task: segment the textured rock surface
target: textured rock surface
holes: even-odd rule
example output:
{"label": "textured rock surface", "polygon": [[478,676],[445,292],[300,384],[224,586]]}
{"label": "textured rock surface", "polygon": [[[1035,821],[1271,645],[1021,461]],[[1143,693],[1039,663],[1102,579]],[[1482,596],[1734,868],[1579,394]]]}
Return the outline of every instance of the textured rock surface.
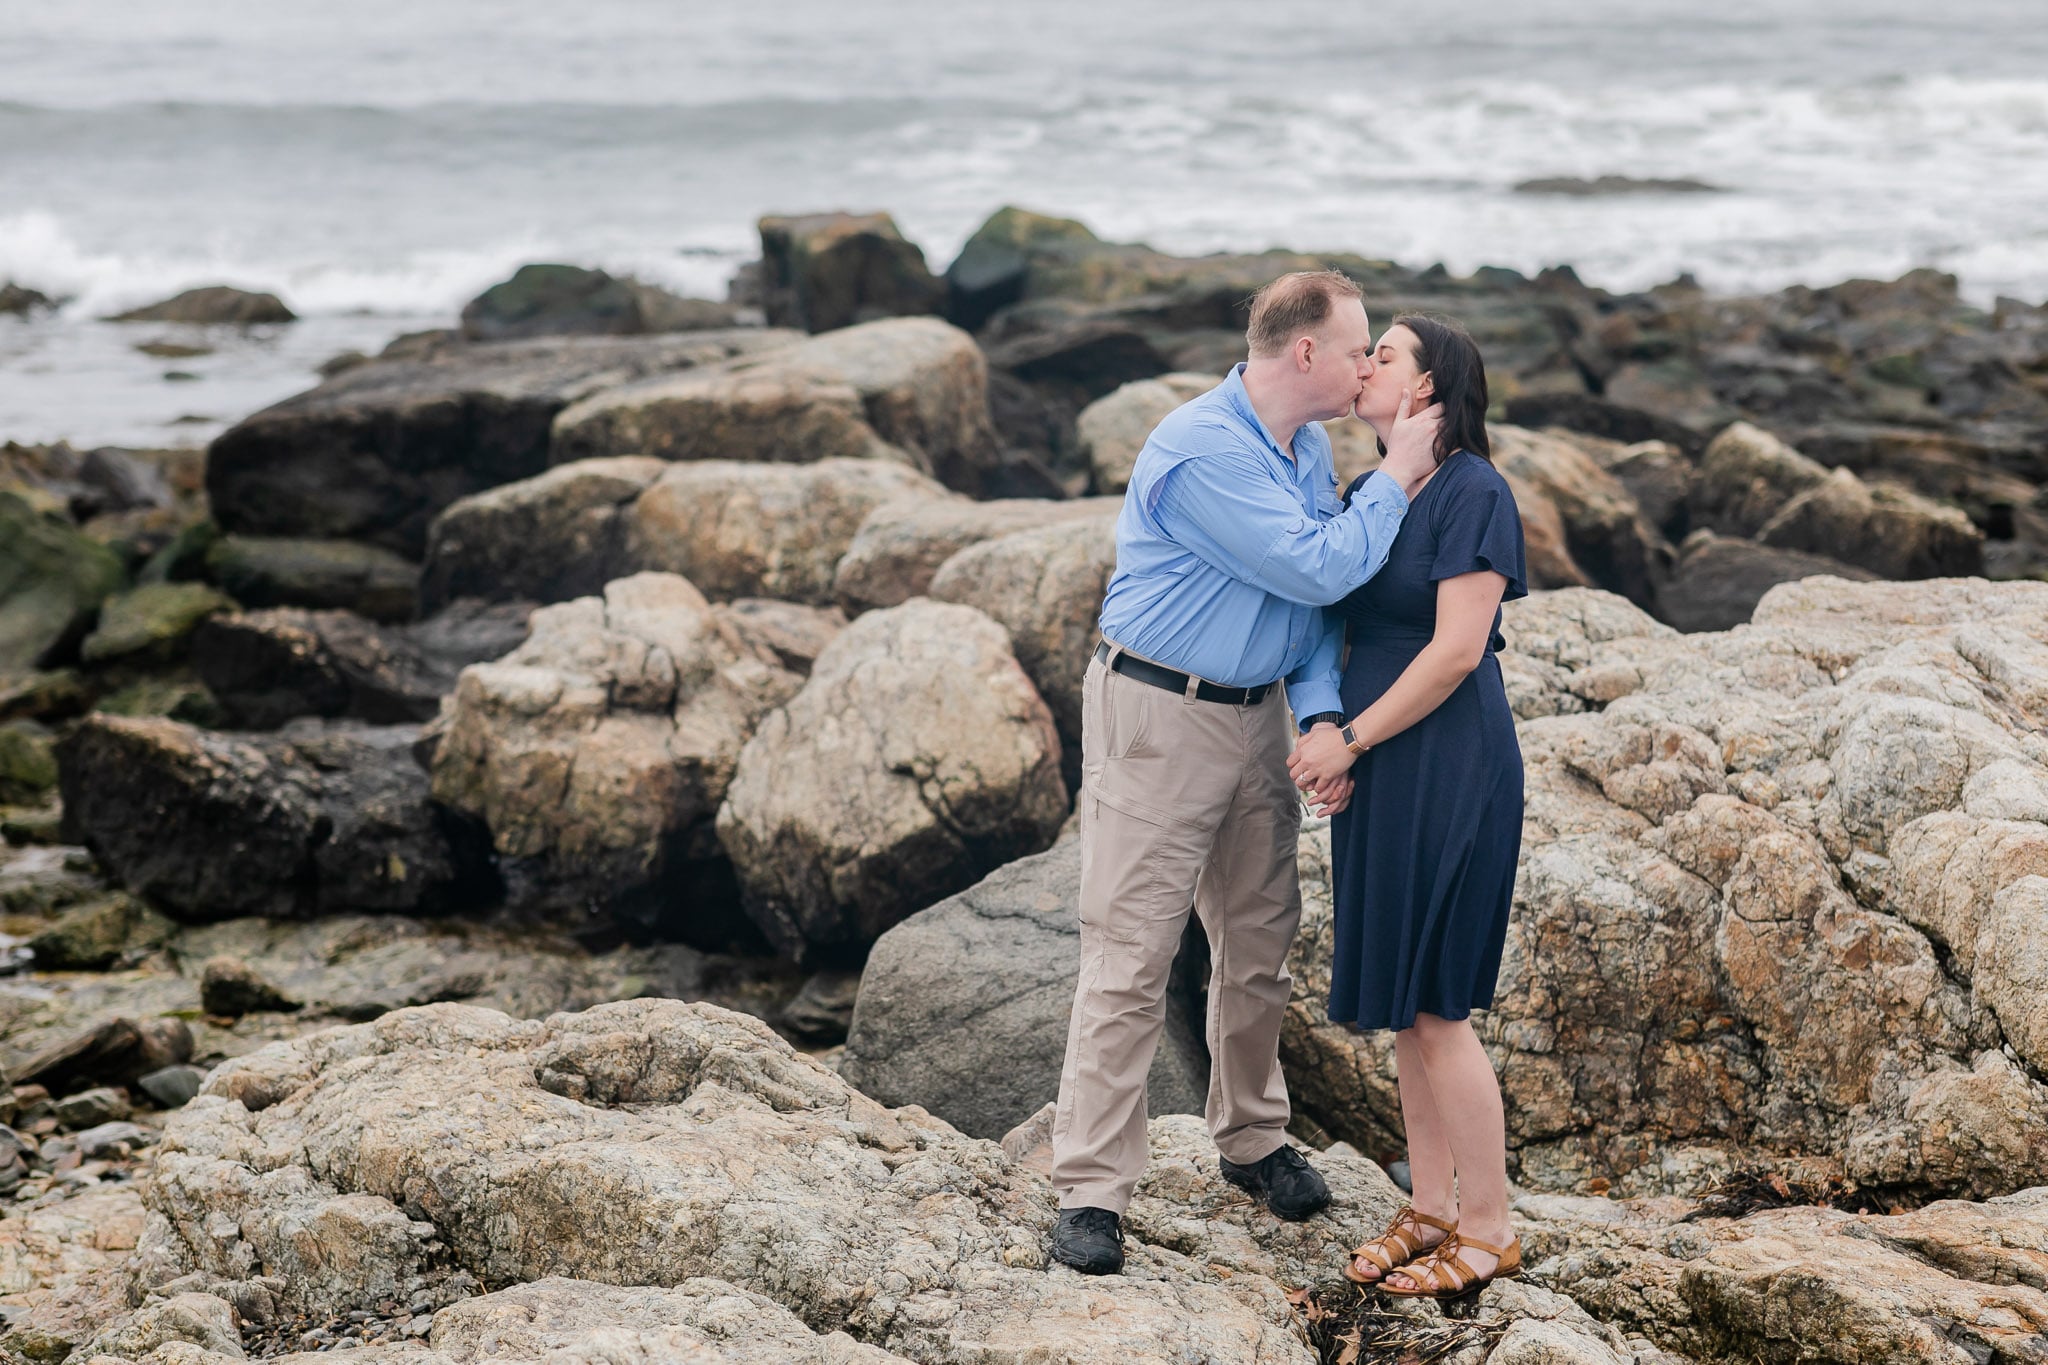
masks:
{"label": "textured rock surface", "polygon": [[420,359],[393,358],[351,368],[320,386],[251,416],[214,441],[207,456],[207,491],[215,516],[228,531],[249,535],[363,538],[417,558],[433,516],[459,497],[546,470],[551,427],[555,415],[576,399],[634,379],[794,343],[798,334],[776,330],[744,330],[638,338],[568,338],[457,347]]}
{"label": "textured rock surface", "polygon": [[1526,485],[1554,507],[1562,522],[1566,551],[1593,583],[1623,596],[1653,611],[1675,555],[1648,520],[1627,488],[1572,439],[1503,425],[1489,427],[1495,465],[1505,474]]}
{"label": "textured rock surface", "polygon": [[929,587],[932,598],[976,607],[1008,629],[1017,659],[1045,700],[1069,748],[1079,746],[1082,678],[1098,635],[1097,624],[1116,553],[1113,510],[1096,518],[1003,536],[962,550],[942,565]]}
{"label": "textured rock surface", "polygon": [[[2034,817],[2048,771],[2036,671],[2048,645],[2048,585],[1946,580],[1903,586],[1814,578],[1772,590],[1748,628],[1680,637],[1587,592],[1541,595],[1509,608],[1509,672],[1529,777],[1523,861],[1497,1001],[1480,1028],[1502,1071],[1518,1178],[1537,1188],[1572,1189],[1598,1176],[1628,1190],[1691,1189],[1759,1154],[1815,1153],[1861,1184],[1993,1195],[2048,1181],[2048,1089],[2018,1061],[2037,1045],[2038,888],[2047,829]],[[1287,1043],[1303,1103],[1335,1132],[1376,1153],[1398,1151],[1390,1048],[1324,1023],[1328,911],[1322,835],[1305,841],[1306,916]]]}
{"label": "textured rock surface", "polygon": [[411,618],[417,603],[417,567],[409,560],[378,544],[353,540],[299,539],[232,535],[221,538],[206,554],[206,574],[239,603],[258,608],[285,606],[351,610],[378,621],[397,622]]}
{"label": "textured rock surface", "polygon": [[235,603],[203,583],[150,583],[118,594],[104,601],[95,630],[82,641],[79,654],[86,664],[105,664],[117,661],[142,664],[171,662],[182,652],[190,634],[208,618],[220,612],[233,610]]}
{"label": "textured rock surface", "polygon": [[598,456],[641,454],[672,460],[719,459],[806,464],[830,457],[873,459],[909,465],[953,487],[975,493],[995,458],[995,442],[987,411],[987,365],[972,338],[935,318],[897,318],[858,326],[729,363],[620,386],[566,408],[555,421],[551,462],[558,464]]}
{"label": "textured rock surface", "polygon": [[2048,1293],[2043,1292],[2048,1253],[2048,1187],[1978,1204],[1943,1202],[1896,1216],[1860,1216],[1813,1208],[1786,1208],[1735,1220],[1688,1221],[1680,1200],[1623,1204],[1597,1199],[1536,1198],[1518,1201],[1525,1244],[1543,1258],[1537,1277],[1624,1331],[1649,1336],[1665,1347],[1707,1361],[1792,1361],[1855,1365],[1893,1362],[2022,1365],[2048,1357]]}
{"label": "textured rock surface", "polygon": [[419,588],[422,609],[428,611],[463,596],[499,600],[521,597],[548,603],[599,592],[610,579],[622,576],[623,512],[668,466],[647,456],[622,456],[573,463],[461,498],[439,514],[430,526]]}
{"label": "textured rock surface", "polygon": [[702,865],[718,851],[710,825],[753,725],[765,711],[794,695],[802,680],[684,579],[672,574],[641,574],[609,583],[603,594],[536,610],[528,642],[503,659],[465,669],[447,706],[432,770],[434,799],[481,822],[490,833],[512,905],[573,926],[620,921],[712,943],[729,930],[714,902],[720,874]]}
{"label": "textured rock surface", "polygon": [[1079,445],[1091,471],[1094,489],[1101,494],[1120,493],[1126,488],[1139,451],[1155,426],[1179,406],[1217,386],[1219,375],[1178,372],[1129,382],[1083,408],[1076,422]]}
{"label": "textured rock surface", "polygon": [[[698,1323],[691,1281],[708,1276],[775,1301],[814,1333],[843,1332],[868,1346],[926,1363],[1053,1359],[1080,1363],[1181,1359],[1250,1364],[1314,1360],[1290,1329],[1283,1287],[1327,1281],[1342,1251],[1386,1219],[1399,1195],[1373,1166],[1335,1153],[1320,1159],[1337,1199],[1332,1217],[1282,1225],[1222,1184],[1199,1119],[1155,1120],[1151,1166],[1130,1211],[1130,1272],[1106,1283],[1042,1267],[1055,1202],[1044,1180],[916,1109],[886,1110],[748,1020],[705,1007],[638,1001],[528,1025],[464,1006],[435,1006],[279,1045],[229,1064],[171,1122],[149,1198],[153,1215],[136,1260],[147,1283],[191,1272],[240,1282],[261,1268],[284,1281],[287,1306],[330,1310],[428,1292],[450,1263],[491,1284],[538,1282],[439,1310],[429,1344],[453,1354],[495,1320],[513,1339],[591,1321],[553,1276],[597,1282],[587,1302],[609,1308],[627,1332]],[[1543,1288],[1506,1284],[1487,1297],[1485,1320],[1541,1318],[1584,1359],[1629,1359],[1619,1335]],[[764,1314],[763,1333],[786,1331],[787,1319]]]}
{"label": "textured rock surface", "polygon": [[1027,529],[1073,521],[1114,523],[1122,499],[1104,498],[1074,500],[1010,499],[980,502],[951,498],[899,503],[882,507],[865,520],[835,570],[834,587],[842,605],[850,611],[898,605],[912,597],[926,595],[937,571],[956,554],[970,546]]}
{"label": "textured rock surface", "polygon": [[[886,1104],[917,1104],[973,1136],[999,1138],[1057,1096],[1080,958],[1078,922],[1079,840],[1069,838],[1042,854],[1008,865],[967,890],[920,912],[882,935],[868,957],[840,1071],[849,1084]],[[1165,1031],[1147,1081],[1150,1113],[1201,1113],[1208,1088],[1200,1016],[1178,995],[1167,1002]]]}
{"label": "textured rock surface", "polygon": [[509,279],[489,288],[462,308],[460,332],[467,341],[505,341],[556,335],[624,335],[729,328],[734,325],[734,309],[706,300],[684,298],[633,279],[614,277],[603,271],[561,264],[526,264]]}
{"label": "textured rock surface", "polygon": [[182,918],[201,921],[255,913],[286,917],[341,909],[435,911],[465,903],[481,890],[474,849],[429,803],[427,776],[411,758],[414,728],[302,724],[276,736],[222,735],[168,720],[126,718],[97,714],[82,722],[58,747],[66,838],[87,845],[121,883]]}
{"label": "textured rock surface", "polygon": [[1008,861],[1046,847],[1068,812],[1058,736],[1046,706],[1016,662],[1003,628],[972,608],[917,599],[857,618],[820,656],[802,693],[765,717],[745,747],[718,819],[718,833],[739,874],[749,912],[778,947],[800,954],[858,951],[907,914],[965,888]]}
{"label": "textured rock surface", "polygon": [[807,466],[758,465],[722,460],[672,465],[635,501],[627,515],[624,562],[636,570],[658,570],[682,574],[714,600],[760,595],[821,606],[833,605],[836,569],[863,524],[879,507],[899,501],[920,502],[947,497],[944,488],[907,467],[884,462],[834,459]]}
{"label": "textured rock surface", "polygon": [[79,534],[58,518],[44,515],[15,494],[0,492],[0,670],[19,672],[50,665],[74,649],[91,627],[100,602],[120,585],[123,572],[119,561],[109,550]]}

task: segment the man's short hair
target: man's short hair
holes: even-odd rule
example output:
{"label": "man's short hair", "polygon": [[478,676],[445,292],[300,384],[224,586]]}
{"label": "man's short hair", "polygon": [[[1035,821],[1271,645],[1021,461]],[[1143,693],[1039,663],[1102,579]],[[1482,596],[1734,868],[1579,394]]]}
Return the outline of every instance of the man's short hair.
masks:
{"label": "man's short hair", "polygon": [[1339,270],[1293,272],[1279,277],[1259,290],[1251,300],[1247,339],[1250,354],[1256,358],[1279,355],[1302,333],[1316,331],[1328,320],[1335,301],[1362,299],[1362,288]]}

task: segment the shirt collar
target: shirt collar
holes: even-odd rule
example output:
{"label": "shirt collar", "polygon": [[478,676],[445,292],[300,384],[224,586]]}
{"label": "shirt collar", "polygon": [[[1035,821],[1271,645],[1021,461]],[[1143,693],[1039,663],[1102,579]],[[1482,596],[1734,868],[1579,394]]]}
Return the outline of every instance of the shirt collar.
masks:
{"label": "shirt collar", "polygon": [[1260,433],[1274,456],[1292,468],[1299,469],[1299,450],[1293,460],[1288,459],[1281,446],[1256,412],[1243,382],[1243,374],[1247,366],[1246,362],[1237,362],[1226,376],[1219,389],[1224,401],[1238,417]]}

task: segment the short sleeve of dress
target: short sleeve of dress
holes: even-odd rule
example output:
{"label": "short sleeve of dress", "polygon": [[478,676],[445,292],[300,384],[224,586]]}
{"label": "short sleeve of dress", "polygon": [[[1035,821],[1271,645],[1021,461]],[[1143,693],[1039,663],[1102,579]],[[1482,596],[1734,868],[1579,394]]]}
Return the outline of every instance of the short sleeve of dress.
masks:
{"label": "short sleeve of dress", "polygon": [[1428,578],[1434,582],[1477,571],[1496,571],[1508,579],[1503,601],[1528,596],[1524,535],[1519,512],[1506,479],[1477,456],[1466,453],[1467,470],[1457,486],[1442,490],[1449,496],[1439,499],[1432,522],[1436,549]]}

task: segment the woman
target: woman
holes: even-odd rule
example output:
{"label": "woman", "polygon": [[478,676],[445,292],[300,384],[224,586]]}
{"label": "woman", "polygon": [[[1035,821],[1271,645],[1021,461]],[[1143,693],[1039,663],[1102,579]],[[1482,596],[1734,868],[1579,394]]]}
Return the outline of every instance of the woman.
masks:
{"label": "woman", "polygon": [[1442,404],[1437,469],[1418,487],[1383,570],[1334,608],[1347,618],[1349,650],[1341,688],[1349,726],[1319,726],[1300,742],[1289,764],[1298,787],[1315,794],[1350,770],[1356,789],[1332,823],[1335,926],[1331,1019],[1363,1029],[1393,1029],[1413,1196],[1388,1229],[1353,1252],[1345,1276],[1401,1296],[1454,1298],[1521,1271],[1520,1247],[1508,1228],[1503,1109],[1497,1079],[1469,1021],[1470,1010],[1490,1006],[1504,941],[1519,850],[1523,799],[1522,759],[1497,660],[1500,603],[1526,594],[1523,535],[1512,493],[1490,462],[1483,364],[1471,337],[1453,322],[1413,315],[1399,318],[1381,338],[1354,413],[1385,437],[1406,387],[1417,405]]}

